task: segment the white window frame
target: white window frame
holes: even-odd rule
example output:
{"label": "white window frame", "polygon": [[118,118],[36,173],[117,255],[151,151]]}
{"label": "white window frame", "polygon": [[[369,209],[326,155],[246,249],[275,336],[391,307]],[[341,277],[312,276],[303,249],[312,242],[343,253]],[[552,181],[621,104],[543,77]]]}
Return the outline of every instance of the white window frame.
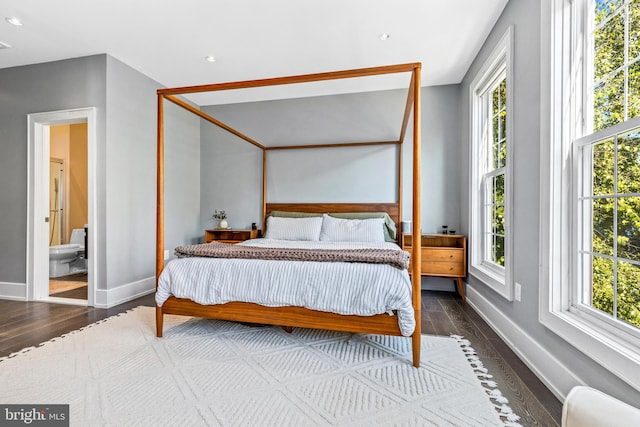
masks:
{"label": "white window frame", "polygon": [[[591,264],[579,259],[584,250],[591,254],[591,249],[587,250],[585,248],[591,245],[591,231],[592,214],[586,203],[581,207],[579,202],[580,198],[592,199],[592,149],[595,144],[608,140],[614,140],[614,164],[618,163],[617,148],[617,137],[629,131],[640,128],[640,117],[639,117],[602,130],[596,133],[587,135],[575,141],[572,148],[572,157],[575,161],[576,166],[573,171],[575,184],[572,188],[571,198],[573,204],[572,208],[575,213],[576,259],[576,269],[573,276],[577,283],[572,288],[572,303],[569,309],[573,311],[581,311],[583,315],[593,317],[592,322],[604,322],[614,328],[609,332],[625,341],[630,336],[640,340],[640,329],[623,321],[613,319],[611,315],[604,313],[584,302],[591,294],[591,286],[587,285],[584,281],[591,278]],[[617,226],[613,228],[613,255],[599,255],[602,257],[610,259],[614,262],[614,277],[616,273],[616,262],[621,261],[636,263],[620,256],[617,249]],[[617,179],[614,179],[614,194],[605,196],[614,200],[620,197],[631,196],[635,194],[620,194],[617,190]],[[612,304],[616,304],[615,297]],[[618,216],[614,212],[614,218]]]}
{"label": "white window frame", "polygon": [[[507,300],[512,301],[514,294],[512,265],[513,241],[511,230],[512,202],[513,132],[513,26],[510,26],[483,65],[470,86],[471,149],[470,164],[470,258],[469,274],[477,278]],[[506,77],[506,105],[507,109],[506,126],[506,164],[504,168],[504,212],[505,216],[504,227],[504,249],[505,263],[504,267],[488,260],[485,255],[489,246],[486,241],[487,232],[486,227],[491,224],[486,215],[484,198],[487,172],[486,162],[488,145],[487,139],[488,115],[485,93]],[[488,174],[494,174],[502,169],[498,169]]]}
{"label": "white window frame", "polygon": [[590,85],[589,70],[583,70],[576,66],[583,58],[590,42],[578,36],[584,32],[589,3],[581,0],[546,0],[542,2],[541,55],[541,130],[540,151],[541,155],[540,178],[540,285],[539,318],[541,323],[612,373],[636,389],[640,391],[640,339],[634,330],[614,325],[593,311],[582,309],[575,304],[579,288],[575,280],[579,277],[577,257],[580,234],[577,223],[577,195],[581,166],[577,160],[580,143],[599,140],[640,126],[640,119],[629,120],[577,141],[588,127],[584,112],[586,103],[590,101],[590,96],[583,97],[583,84]]}

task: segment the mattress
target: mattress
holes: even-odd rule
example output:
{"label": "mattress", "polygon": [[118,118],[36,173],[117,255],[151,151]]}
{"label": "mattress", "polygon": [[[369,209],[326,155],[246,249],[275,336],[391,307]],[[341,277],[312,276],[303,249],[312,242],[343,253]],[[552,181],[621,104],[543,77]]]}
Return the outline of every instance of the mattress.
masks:
{"label": "mattress", "polygon": [[[411,282],[407,271],[385,264],[337,262],[291,261],[244,259],[194,258],[171,259],[160,275],[155,302],[160,306],[171,296],[189,299],[203,305],[222,304],[233,301],[248,302],[268,306],[298,306],[314,310],[349,315],[369,316],[386,313],[397,316],[400,330],[404,336],[410,336],[415,328],[415,319],[412,305]],[[288,241],[268,239],[253,239],[239,244],[250,246],[286,248],[342,249],[375,248],[402,250],[396,244],[387,242],[366,242]]]}

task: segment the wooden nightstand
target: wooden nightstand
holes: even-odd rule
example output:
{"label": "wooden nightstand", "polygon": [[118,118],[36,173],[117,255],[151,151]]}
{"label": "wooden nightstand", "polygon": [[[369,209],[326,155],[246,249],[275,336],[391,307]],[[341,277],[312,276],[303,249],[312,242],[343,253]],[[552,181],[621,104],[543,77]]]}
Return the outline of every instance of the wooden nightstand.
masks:
{"label": "wooden nightstand", "polygon": [[227,243],[238,243],[243,241],[260,237],[260,230],[242,229],[207,229],[205,232],[205,243],[209,243],[212,241],[217,241]]}
{"label": "wooden nightstand", "polygon": [[[428,276],[453,278],[456,282],[458,291],[462,297],[463,301],[466,300],[463,279],[467,274],[466,236],[462,235],[424,234],[421,237],[421,276]],[[403,233],[401,243],[404,250],[412,254],[412,235]]]}

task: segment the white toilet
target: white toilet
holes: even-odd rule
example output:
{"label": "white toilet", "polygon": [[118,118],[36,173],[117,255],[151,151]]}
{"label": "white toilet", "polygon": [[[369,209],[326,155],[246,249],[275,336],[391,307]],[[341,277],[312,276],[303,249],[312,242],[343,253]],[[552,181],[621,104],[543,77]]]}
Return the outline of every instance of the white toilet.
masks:
{"label": "white toilet", "polygon": [[49,277],[54,278],[87,271],[86,260],[84,257],[85,248],[84,243],[85,229],[72,229],[70,244],[57,245],[49,247]]}

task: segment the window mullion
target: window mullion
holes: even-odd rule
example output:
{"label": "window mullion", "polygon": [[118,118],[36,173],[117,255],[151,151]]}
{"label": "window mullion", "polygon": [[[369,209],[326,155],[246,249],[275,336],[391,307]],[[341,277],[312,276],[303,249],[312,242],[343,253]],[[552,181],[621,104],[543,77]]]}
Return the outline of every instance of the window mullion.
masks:
{"label": "window mullion", "polygon": [[629,41],[629,22],[630,18],[629,11],[629,3],[625,2],[623,6],[624,22],[624,42],[623,46],[624,52],[623,51],[624,63],[624,80],[623,84],[624,88],[623,101],[624,121],[628,120],[629,114],[628,96],[629,94],[628,82],[629,78],[629,48],[630,50]]}
{"label": "window mullion", "polygon": [[486,125],[484,132],[485,143],[481,145],[485,155],[481,158],[482,164],[482,178],[481,197],[482,203],[481,214],[481,226],[480,228],[481,240],[480,263],[486,259],[491,246],[487,232],[488,225],[490,221],[490,213],[489,215],[490,203],[487,191],[487,187],[489,178],[488,174],[491,157],[491,151],[489,148],[492,143],[493,124],[492,121],[491,96],[491,91],[488,89],[482,96],[482,108],[483,106],[482,116]]}
{"label": "window mullion", "polygon": [[618,266],[618,202],[619,199],[618,194],[618,138],[617,134],[614,138],[614,154],[613,165],[614,169],[613,174],[613,239],[613,296],[612,313],[615,320],[618,316],[617,314],[618,288],[618,276],[617,272]]}
{"label": "window mullion", "polygon": [[[570,305],[578,305],[580,304],[591,305],[592,288],[590,284],[592,283],[591,276],[593,258],[590,256],[588,264],[585,258],[587,254],[593,254],[593,248],[592,234],[593,226],[593,176],[592,172],[594,162],[592,145],[588,145],[577,148],[579,154],[576,160],[576,165],[579,169],[578,174],[578,189],[577,194],[580,196],[577,201],[580,217],[576,237],[578,238],[577,247],[579,250],[577,263],[579,271],[575,278],[577,286],[570,292],[575,301],[570,301]],[[589,199],[589,204],[584,202]]]}
{"label": "window mullion", "polygon": [[484,176],[489,178],[493,178],[500,175],[504,175],[506,170],[505,167],[500,167],[502,168],[497,168],[492,170],[485,173]]}

